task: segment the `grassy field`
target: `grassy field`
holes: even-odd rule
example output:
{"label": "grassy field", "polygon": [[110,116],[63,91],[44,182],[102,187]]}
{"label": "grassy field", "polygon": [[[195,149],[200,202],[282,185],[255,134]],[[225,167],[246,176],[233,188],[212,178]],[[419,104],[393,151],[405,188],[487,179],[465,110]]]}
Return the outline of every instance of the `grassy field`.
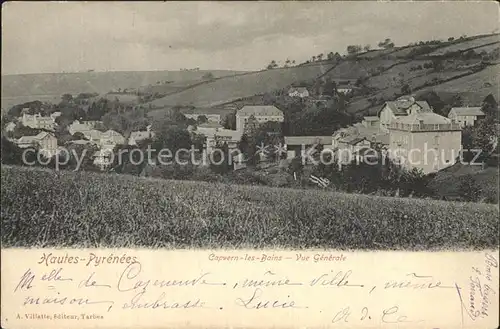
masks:
{"label": "grassy field", "polygon": [[41,169],[2,166],[1,171],[1,240],[3,247],[35,246],[40,247],[151,247],[174,248],[319,248],[401,250],[477,249],[497,247],[498,241],[499,208],[493,205],[354,195],[312,190],[300,190],[217,184],[199,182],[158,180],[130,176],[75,172],[57,172]]}
{"label": "grassy field", "polygon": [[[464,51],[468,49],[478,48],[488,44],[497,43],[496,47],[500,46],[500,34],[494,34],[492,35],[484,36],[477,38],[472,39],[457,43],[453,43],[448,46],[439,48],[439,49],[433,52],[427,55],[434,56],[443,55],[448,52]],[[482,51],[479,48],[478,51]]]}
{"label": "grassy field", "polygon": [[483,169],[482,166],[476,166],[462,165],[458,163],[456,164],[437,173],[437,174],[431,182],[430,187],[436,191],[439,196],[456,197],[460,195],[459,188],[461,179],[465,176],[470,176],[481,189],[481,198],[487,198],[498,199],[499,195],[498,187],[499,185],[499,173],[498,168],[490,167]]}
{"label": "grassy field", "polygon": [[29,74],[15,75],[2,75],[1,80],[2,84],[1,91],[2,97],[12,97],[38,95],[61,95],[65,93],[75,94],[89,92],[105,93],[117,88],[137,88],[151,84],[155,85],[157,81],[196,81],[201,80],[202,76],[208,72],[212,72],[217,77],[243,73],[238,71],[226,71],[222,70],[206,71],[199,71],[167,71],[101,72],[63,73]]}

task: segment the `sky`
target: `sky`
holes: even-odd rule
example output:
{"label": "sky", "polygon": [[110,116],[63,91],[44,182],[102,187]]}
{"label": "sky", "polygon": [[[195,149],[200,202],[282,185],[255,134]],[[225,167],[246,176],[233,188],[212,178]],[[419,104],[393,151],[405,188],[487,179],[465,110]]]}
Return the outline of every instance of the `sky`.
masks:
{"label": "sky", "polygon": [[273,60],[282,62],[287,59],[302,62],[315,55],[332,51],[343,54],[349,44],[370,45],[375,48],[379,41],[389,38],[398,46],[421,40],[444,39],[453,36],[485,34],[499,31],[499,6],[494,2],[464,2],[460,1],[440,2],[429,1],[413,2],[337,1],[325,2],[206,2],[7,2],[2,5],[2,74],[47,73],[87,71],[131,71],[176,70],[184,68],[243,70],[260,70]]}

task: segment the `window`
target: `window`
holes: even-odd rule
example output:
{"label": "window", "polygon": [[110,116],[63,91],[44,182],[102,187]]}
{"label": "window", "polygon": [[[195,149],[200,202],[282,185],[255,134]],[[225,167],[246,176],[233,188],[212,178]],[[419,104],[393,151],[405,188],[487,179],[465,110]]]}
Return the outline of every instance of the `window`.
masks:
{"label": "window", "polygon": [[435,136],[434,139],[434,145],[439,145],[439,136]]}

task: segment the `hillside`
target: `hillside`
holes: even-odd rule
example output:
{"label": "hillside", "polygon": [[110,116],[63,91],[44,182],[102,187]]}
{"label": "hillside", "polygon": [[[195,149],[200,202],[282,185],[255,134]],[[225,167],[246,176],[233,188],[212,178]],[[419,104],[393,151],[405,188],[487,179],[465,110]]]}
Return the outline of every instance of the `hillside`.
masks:
{"label": "hillside", "polygon": [[226,71],[222,70],[204,71],[158,71],[116,72],[98,72],[64,73],[31,74],[17,75],[1,75],[1,85],[2,108],[7,108],[16,104],[34,100],[50,100],[54,98],[59,99],[62,94],[66,93],[75,94],[89,92],[105,93],[112,90],[134,88],[138,88],[150,85],[155,85],[159,82],[171,81],[179,83],[185,83],[189,84],[201,81],[204,74],[211,72],[215,77],[219,77],[243,73],[236,71]]}
{"label": "hillside", "polygon": [[84,172],[59,172],[43,169],[1,166],[1,242],[4,247],[34,246],[39,247],[151,247],[174,248],[311,248],[397,250],[421,250],[493,248],[498,246],[498,207],[493,205],[413,199],[379,197],[312,190],[299,190],[188,181],[157,180],[124,175],[103,174]]}
{"label": "hillside", "polygon": [[[460,93],[469,104],[475,105],[490,93],[498,96],[500,84],[498,79],[499,65],[498,59],[484,61],[485,55],[490,56],[500,50],[500,36],[495,34],[442,42],[430,42],[414,45],[382,50],[374,50],[344,58],[339,62],[325,60],[293,67],[267,70],[218,79],[210,82],[206,82],[185,90],[169,90],[170,94],[151,103],[153,107],[160,108],[178,105],[191,105],[199,107],[213,106],[285,88],[293,83],[330,78],[336,81],[341,81],[363,79],[366,86],[372,88],[372,92],[352,98],[348,110],[352,113],[361,112],[372,112],[386,99],[392,99],[400,94],[403,85],[408,84],[414,92],[433,90],[444,93]],[[433,60],[439,60],[443,63],[441,69],[433,68]],[[472,48],[476,53],[468,53]]]}
{"label": "hillside", "polygon": [[498,167],[490,167],[483,169],[481,165],[475,166],[463,165],[458,163],[437,173],[436,175],[430,183],[430,187],[437,192],[437,195],[444,197],[448,199],[453,199],[460,195],[459,187],[462,178],[469,175],[481,190],[481,198],[498,199],[499,195],[498,187],[499,185],[499,171]]}
{"label": "hillside", "polygon": [[192,105],[198,107],[214,106],[241,98],[284,88],[296,82],[318,78],[332,67],[333,63],[316,63],[308,65],[300,66],[290,68],[283,68],[254,72],[227,77],[204,83],[194,87],[156,100],[152,102],[153,107],[158,108],[179,105]]}

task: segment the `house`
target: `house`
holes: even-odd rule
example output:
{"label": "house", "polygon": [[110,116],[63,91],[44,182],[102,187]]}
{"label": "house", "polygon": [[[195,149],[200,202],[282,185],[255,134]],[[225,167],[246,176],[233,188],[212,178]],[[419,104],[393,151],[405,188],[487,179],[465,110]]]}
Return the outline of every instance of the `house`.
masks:
{"label": "house", "polygon": [[485,113],[482,111],[481,107],[453,107],[450,111],[447,118],[454,120],[459,123],[462,128],[466,126],[473,126],[477,120],[485,117]]}
{"label": "house", "polygon": [[360,137],[370,141],[373,146],[377,145],[381,147],[387,146],[389,143],[389,136],[388,132],[382,131],[379,128],[378,123],[371,123],[374,122],[366,117],[364,121],[360,123],[356,123],[351,126],[337,130],[332,136],[332,144],[334,149],[339,148],[340,145],[343,139],[351,137]]}
{"label": "house", "polygon": [[55,111],[57,112],[52,112],[54,113],[50,114],[50,118],[51,116],[54,120],[58,117],[62,115],[63,114],[59,111]]}
{"label": "house", "polygon": [[285,136],[284,139],[285,143],[284,148],[287,153],[287,159],[291,159],[298,156],[303,157],[307,154],[315,153],[311,149],[318,146],[322,147],[324,149],[332,149],[332,136]]}
{"label": "house", "polygon": [[424,174],[432,173],[454,164],[461,151],[461,127],[459,123],[455,121],[431,112],[418,112],[405,116],[399,117],[392,121],[388,127],[390,139],[389,150],[389,157],[393,159],[396,163],[400,163],[402,167],[409,169],[416,168],[421,169]]}
{"label": "house", "polygon": [[150,125],[148,126],[147,126],[145,131],[137,131],[131,132],[130,136],[128,140],[128,145],[137,145],[137,142],[144,141],[142,140],[150,139],[154,138],[155,134],[151,130],[151,125]]}
{"label": "house", "polygon": [[414,97],[409,97],[403,96],[394,101],[389,101],[384,104],[378,112],[377,115],[380,121],[380,129],[387,132],[388,128],[392,121],[399,117],[408,115],[416,113],[427,112],[432,112],[432,109],[426,101],[415,101]]}
{"label": "house", "polygon": [[298,97],[302,98],[309,97],[309,93],[306,87],[293,87],[288,90],[288,95],[291,97]]}
{"label": "house", "polygon": [[332,97],[328,95],[322,95],[316,98],[310,98],[312,97],[307,98],[307,103],[311,105],[315,105],[320,104],[327,105],[328,103],[328,102],[332,101]]}
{"label": "house", "polygon": [[53,131],[56,124],[55,122],[55,118],[50,117],[45,117],[43,116],[39,113],[32,115],[25,113],[21,116],[21,121],[24,126],[33,128],[34,129],[41,129]]}
{"label": "house", "polygon": [[17,146],[21,148],[38,147],[43,154],[47,157],[51,157],[55,155],[58,151],[57,138],[52,133],[46,132],[42,132],[34,136],[23,136],[16,141]]}
{"label": "house", "polygon": [[203,116],[207,118],[207,122],[211,122],[218,123],[221,121],[221,115],[219,114],[203,114],[199,113],[201,114],[184,114],[186,118],[195,120],[197,121],[199,117],[201,117]]}
{"label": "house", "polygon": [[110,145],[125,144],[126,142],[125,138],[119,133],[113,130],[109,130],[105,132],[102,132],[100,137],[99,144],[102,146],[106,145]]}
{"label": "house", "polygon": [[349,94],[353,92],[353,88],[340,87],[342,88],[337,88],[337,93],[343,94],[345,95]]}
{"label": "house", "polygon": [[236,131],[243,131],[247,121],[252,115],[256,118],[259,123],[263,123],[272,121],[277,122],[284,122],[284,113],[275,106],[263,105],[252,106],[248,105],[240,109],[236,114]]}
{"label": "house", "polygon": [[[335,153],[335,157],[339,165],[345,165],[356,159],[359,160],[364,156],[368,154],[368,150],[372,150],[372,141],[365,137],[358,135],[350,135],[343,138],[338,139],[336,145],[334,149]],[[372,154],[375,155],[375,153]]]}
{"label": "house", "polygon": [[112,148],[118,144],[125,144],[126,140],[122,135],[117,132],[113,130],[109,130],[105,132],[102,132],[95,129],[91,129],[91,130],[83,132],[82,133],[89,141],[93,142],[97,145],[101,147],[107,147]]}
{"label": "house", "polygon": [[95,128],[98,124],[102,124],[102,122],[100,121],[84,121],[80,122],[79,120],[75,120],[68,126],[68,130],[71,135],[75,134],[77,132],[83,133],[85,136],[85,133]]}
{"label": "house", "polygon": [[241,140],[242,135],[242,131],[224,129],[220,129],[212,135],[208,135],[206,141],[206,146],[207,154],[211,154],[215,148],[218,143],[227,143],[229,150],[233,150],[238,148],[238,144]]}
{"label": "house", "polygon": [[373,128],[378,129],[380,124],[380,121],[378,116],[365,116],[363,119],[362,123],[364,127],[369,128]]}
{"label": "house", "polygon": [[378,152],[383,151],[389,146],[389,133],[380,130],[377,124],[373,124],[374,120],[366,116],[362,123],[357,123],[351,126],[337,130],[332,136],[332,147],[339,165],[345,164],[357,159],[360,160],[368,155],[369,149],[372,156],[380,156]]}
{"label": "house", "polygon": [[220,129],[224,130],[223,126],[219,124],[215,123],[206,123],[196,126],[197,127],[192,126],[188,126],[188,130],[190,133],[202,135],[207,136],[212,136],[218,132]]}
{"label": "house", "polygon": [[195,120],[197,121],[199,117],[203,116],[207,118],[207,123],[219,124],[224,116],[231,112],[229,109],[216,107],[212,108],[197,108],[191,107],[189,108],[182,108],[180,111],[186,118]]}

